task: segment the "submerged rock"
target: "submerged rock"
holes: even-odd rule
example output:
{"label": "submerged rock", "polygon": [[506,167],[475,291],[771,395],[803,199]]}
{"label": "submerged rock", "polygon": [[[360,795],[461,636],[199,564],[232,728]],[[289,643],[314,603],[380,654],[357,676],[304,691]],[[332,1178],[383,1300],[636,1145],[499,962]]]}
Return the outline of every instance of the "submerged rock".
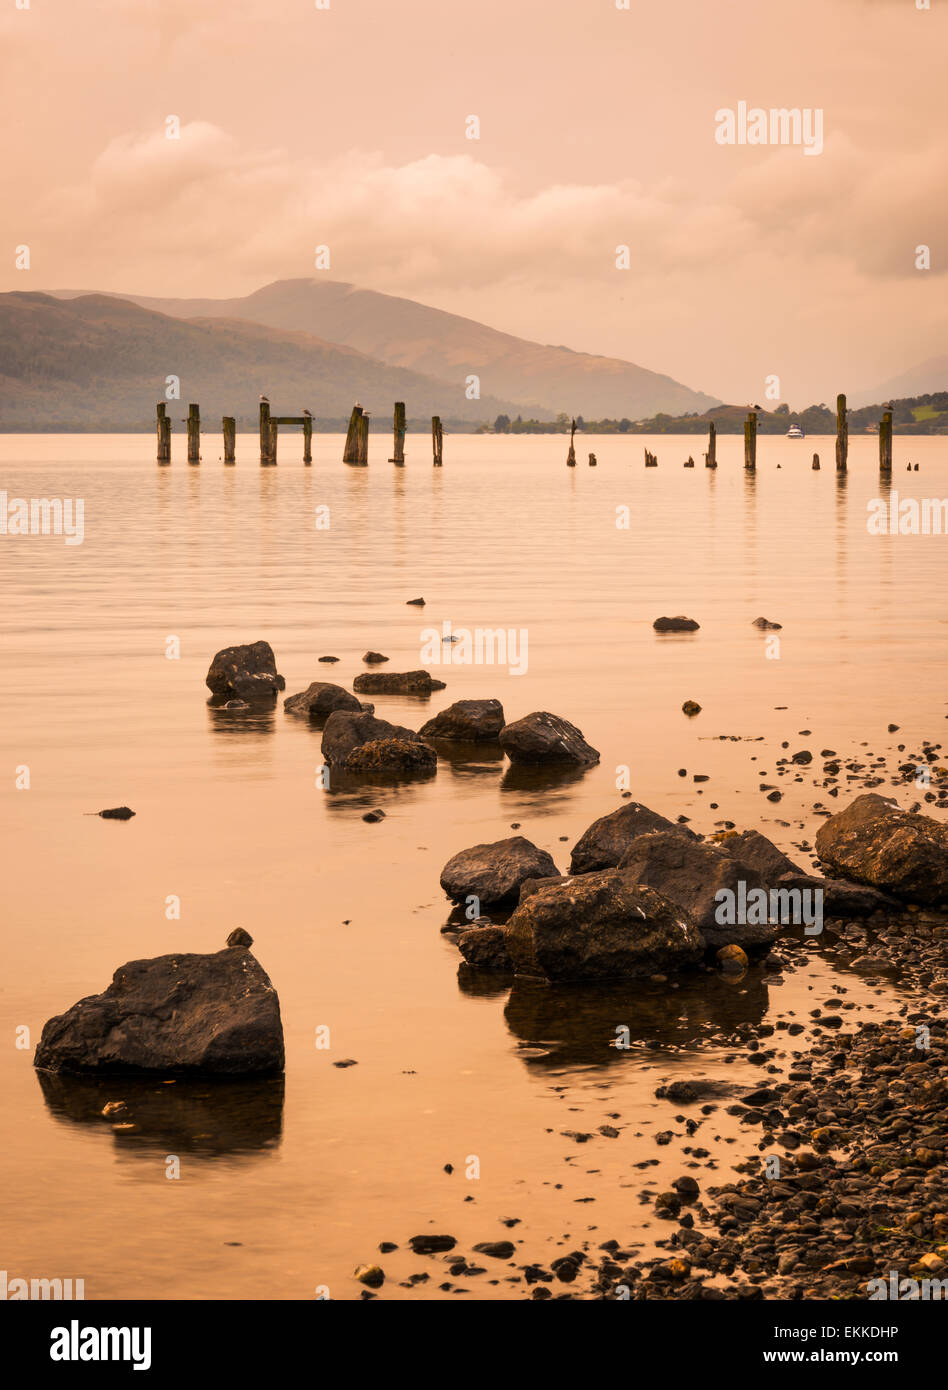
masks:
{"label": "submerged rock", "polygon": [[523,765],[552,764],[591,764],[599,761],[599,753],[586,742],[580,730],[564,719],[545,711],[537,711],[505,726],[498,735],[501,746],[512,763]]}
{"label": "submerged rock", "polygon": [[96,813],[99,817],[108,819],[125,820],[133,818],[136,813],[127,806],[121,806],[121,807],[106,809]]}
{"label": "submerged rock", "polygon": [[243,943],[211,954],[178,954],[129,962],[118,969],[106,991],[83,999],[46,1023],[33,1061],[36,1068],[77,1074],[142,1073],[233,1076],[280,1073],[284,1066],[284,1043],[278,996],[265,972]]}
{"label": "submerged rock", "polygon": [[514,967],[507,951],[505,932],[502,927],[491,925],[470,928],[459,936],[457,944],[462,956],[469,965],[480,969],[498,972],[512,972]]}
{"label": "submerged rock", "polygon": [[347,773],[372,771],[411,772],[432,772],[437,766],[437,754],[430,746],[418,740],[392,738],[370,740],[353,749],[345,759],[344,768]]}
{"label": "submerged rock", "polygon": [[754,868],[715,846],[676,834],[658,831],[644,835],[635,840],[620,862],[620,868],[631,880],[655,889],[691,916],[710,946],[715,948],[735,944],[745,947],[771,944],[777,936],[777,926],[766,922],[720,923],[716,893],[725,888],[734,894],[735,916],[742,882],[745,892],[765,886],[762,878]]}
{"label": "submerged rock", "polygon": [[369,650],[365,653],[362,659],[364,663],[371,664],[380,664],[388,661],[389,657],[377,652]]}
{"label": "submerged rock", "polygon": [[206,684],[213,694],[220,697],[231,696],[247,699],[257,699],[267,696],[275,696],[277,692],[285,688],[285,678],[277,673],[274,654],[270,644],[263,640],[248,644],[229,647],[220,651],[214,656],[206,678]]}
{"label": "submerged rock", "polygon": [[327,763],[331,766],[341,767],[353,750],[365,743],[379,740],[396,739],[420,743],[420,736],[416,732],[380,719],[369,713],[357,713],[350,711],[336,710],[326,719],[321,742],[321,751]]}
{"label": "submerged rock", "polygon": [[903,811],[893,802],[873,792],[858,797],[843,811],[827,820],[816,835],[816,849],[820,860],[841,877],[871,886],[920,904],[931,905],[948,902],[948,825],[918,813]]}
{"label": "submerged rock", "polygon": [[419,731],[422,737],[464,742],[496,741],[504,725],[504,713],[501,701],[494,699],[471,699],[457,701],[425,723]]}
{"label": "submerged rock", "polygon": [[653,629],[660,632],[688,632],[698,630],[699,626],[698,621],[680,615],[673,617],[662,616],[653,621]]}
{"label": "submerged rock", "polygon": [[460,902],[469,897],[476,897],[482,905],[516,900],[522,884],[528,880],[559,876],[559,871],[550,855],[522,836],[514,836],[495,842],[476,845],[457,853],[445,864],[440,877],[441,886],[449,897]]}
{"label": "submerged rock", "polygon": [[640,803],[628,801],[615,811],[598,819],[584,833],[571,852],[570,872],[575,875],[617,866],[625,853],[637,837],[652,831],[661,830],[679,834],[690,839],[695,838],[693,832],[683,826],[674,823]]}
{"label": "submerged rock", "polygon": [[356,692],[370,694],[394,694],[427,695],[433,691],[445,688],[445,683],[433,678],[425,669],[402,673],[392,672],[366,672],[356,676],[353,682],[353,688]]}
{"label": "submerged rock", "polygon": [[782,624],[770,621],[763,617],[759,617],[754,620],[752,625],[761,630],[782,630]]}
{"label": "submerged rock", "polygon": [[543,976],[552,981],[617,980],[673,971],[700,961],[705,943],[690,917],[654,890],[634,884],[630,876],[615,868],[576,877],[532,894],[509,918],[505,931],[507,950],[518,973]]}
{"label": "submerged rock", "polygon": [[306,715],[312,718],[324,717],[337,710],[362,711],[362,704],[354,694],[335,684],[317,681],[310,684],[306,690],[284,700],[283,707],[287,713]]}

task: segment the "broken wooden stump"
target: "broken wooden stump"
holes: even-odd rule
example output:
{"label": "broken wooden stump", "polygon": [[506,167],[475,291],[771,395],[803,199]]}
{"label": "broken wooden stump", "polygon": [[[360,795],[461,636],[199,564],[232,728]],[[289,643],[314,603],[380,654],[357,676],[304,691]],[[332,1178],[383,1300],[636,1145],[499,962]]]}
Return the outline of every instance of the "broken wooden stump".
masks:
{"label": "broken wooden stump", "polygon": [[439,416],[432,416],[433,467],[441,467],[443,464],[443,432],[441,420]]}
{"label": "broken wooden stump", "polygon": [[224,450],[224,463],[228,465],[235,463],[236,430],[236,417],[223,416],[222,421],[223,444]]}
{"label": "broken wooden stump", "polygon": [[836,468],[838,472],[847,472],[848,454],[848,420],[846,400],[845,394],[840,393],[837,398]]}
{"label": "broken wooden stump", "polygon": [[757,412],[753,410],[748,413],[744,425],[744,468],[749,471],[756,471],[757,420]]}
{"label": "broken wooden stump", "polygon": [[393,455],[388,461],[400,466],[404,466],[405,458],[404,450],[406,431],[406,411],[404,402],[395,402],[394,407],[393,434],[394,436]]}
{"label": "broken wooden stump", "polygon": [[191,403],[188,408],[187,427],[187,463],[195,465],[200,463],[200,417],[199,404]]}
{"label": "broken wooden stump", "polygon": [[160,401],[157,405],[157,464],[162,465],[171,464],[171,421],[167,414],[167,404]]}

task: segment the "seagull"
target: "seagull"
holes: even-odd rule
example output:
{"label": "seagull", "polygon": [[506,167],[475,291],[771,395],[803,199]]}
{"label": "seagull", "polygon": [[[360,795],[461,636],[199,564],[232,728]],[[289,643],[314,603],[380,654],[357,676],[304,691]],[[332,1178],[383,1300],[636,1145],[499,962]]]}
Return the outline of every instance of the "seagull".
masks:
{"label": "seagull", "polygon": [[269,400],[267,396],[262,393],[259,398],[260,402],[269,404]]}
{"label": "seagull", "polygon": [[308,418],[312,418],[312,412],[308,409],[304,408],[302,412],[303,416]]}

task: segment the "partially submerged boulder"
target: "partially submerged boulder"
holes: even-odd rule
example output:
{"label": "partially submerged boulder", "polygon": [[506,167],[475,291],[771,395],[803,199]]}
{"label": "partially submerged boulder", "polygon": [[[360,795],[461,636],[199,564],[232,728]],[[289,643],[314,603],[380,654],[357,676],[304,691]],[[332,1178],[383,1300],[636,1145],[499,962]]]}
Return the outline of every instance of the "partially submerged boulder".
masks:
{"label": "partially submerged boulder", "polygon": [[627,801],[615,811],[600,818],[591,824],[577,842],[571,853],[570,872],[574,874],[593,872],[603,868],[616,867],[635,839],[648,832],[660,830],[694,839],[694,834],[686,827],[674,823],[640,803]]}
{"label": "partially submerged boulder", "polygon": [[437,763],[437,754],[429,745],[416,739],[391,738],[370,740],[353,749],[345,759],[344,769],[347,773],[371,772],[427,773],[435,770]]}
{"label": "partially submerged boulder", "polygon": [[494,699],[471,699],[457,701],[425,723],[420,730],[421,737],[463,742],[496,741],[504,725],[504,713],[501,701]]}
{"label": "partially submerged boulder", "polygon": [[449,897],[460,902],[474,896],[482,904],[493,904],[517,900],[521,885],[528,880],[559,876],[559,871],[550,855],[522,836],[513,836],[499,841],[475,845],[456,854],[445,864],[440,877],[441,886]]}
{"label": "partially submerged boulder", "polygon": [[777,889],[794,889],[801,892],[808,891],[812,894],[819,890],[822,894],[823,915],[842,918],[867,917],[878,911],[890,910],[899,906],[896,899],[872,887],[839,879],[829,879],[816,875],[798,873],[784,875],[777,880]]}
{"label": "partially submerged boulder", "polygon": [[214,656],[206,678],[206,684],[215,696],[254,699],[272,697],[285,688],[285,678],[277,673],[274,654],[270,644],[263,640],[248,644],[224,648]]}
{"label": "partially submerged boulder", "polygon": [[335,684],[317,681],[310,684],[306,690],[284,700],[283,707],[287,713],[303,715],[313,718],[323,718],[337,710],[345,710],[362,712],[363,705],[354,694]]}
{"label": "partially submerged boulder", "polygon": [[541,976],[553,981],[619,980],[673,971],[700,961],[705,944],[690,916],[650,888],[637,885],[622,870],[608,869],[567,880],[534,893],[510,916],[505,929],[506,949],[518,973]]}
{"label": "partially submerged boulder", "polygon": [[500,745],[512,763],[522,765],[570,764],[577,765],[592,764],[599,761],[599,753],[586,742],[580,730],[564,719],[545,711],[537,711],[505,726],[499,734]]}
{"label": "partially submerged boulder", "polygon": [[936,905],[948,902],[948,825],[925,815],[901,810],[895,802],[874,793],[859,796],[843,811],[825,821],[816,835],[816,850],[821,861],[838,876],[891,893],[897,897],[925,905]]}
{"label": "partially submerged boulder", "polygon": [[321,751],[327,763],[331,766],[341,767],[353,750],[365,743],[378,740],[394,739],[421,742],[419,734],[406,728],[392,724],[369,713],[357,713],[353,711],[336,710],[326,719],[321,742]]}
{"label": "partially submerged boulder", "polygon": [[662,616],[653,621],[653,629],[660,632],[688,632],[698,630],[699,626],[698,621],[679,615],[674,617]]}
{"label": "partially submerged boulder", "polygon": [[724,889],[733,894],[734,916],[740,915],[741,887],[745,898],[750,890],[764,887],[764,881],[755,869],[712,845],[671,833],[658,831],[638,837],[622,858],[619,868],[633,881],[653,888],[690,915],[710,946],[714,948],[735,944],[745,947],[769,945],[776,939],[777,926],[766,922],[723,921],[725,914],[721,909],[726,900],[719,900],[717,894]]}
{"label": "partially submerged boulder", "polygon": [[781,852],[775,844],[757,831],[750,830],[741,832],[727,832],[719,837],[714,837],[712,842],[732,858],[756,869],[765,884],[772,886],[785,874],[801,875],[804,871]]}
{"label": "partially submerged boulder", "polygon": [[445,689],[445,683],[433,678],[425,669],[402,673],[385,671],[365,672],[356,676],[353,682],[354,691],[367,694],[390,694],[429,695],[432,691]]}
{"label": "partially submerged boulder", "polygon": [[462,955],[468,964],[479,969],[498,972],[513,972],[513,963],[508,955],[504,928],[494,925],[470,928],[459,936],[457,944]]}
{"label": "partially submerged boulder", "polygon": [[154,1073],[181,1075],[235,1076],[280,1073],[284,1067],[284,1043],[278,996],[265,972],[246,946],[241,943],[210,954],[177,954],[129,962],[118,969],[105,992],[85,998],[45,1024],[33,1061],[38,1069],[77,1074]]}

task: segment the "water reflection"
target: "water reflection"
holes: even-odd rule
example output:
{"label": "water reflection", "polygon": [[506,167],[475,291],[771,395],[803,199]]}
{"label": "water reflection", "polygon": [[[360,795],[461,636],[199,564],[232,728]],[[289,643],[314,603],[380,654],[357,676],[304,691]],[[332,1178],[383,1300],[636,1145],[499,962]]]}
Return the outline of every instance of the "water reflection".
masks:
{"label": "water reflection", "polygon": [[[238,1081],[132,1079],[120,1076],[105,1078],[79,1078],[39,1071],[36,1075],[52,1117],[67,1125],[94,1126],[110,1134],[123,1154],[151,1159],[157,1150],[163,1155],[187,1153],[198,1158],[249,1155],[276,1148],[282,1140],[284,1077]],[[102,1108],[114,1101],[123,1101],[126,1108],[119,1114],[104,1118]],[[135,1128],[114,1128],[127,1123]]]}

